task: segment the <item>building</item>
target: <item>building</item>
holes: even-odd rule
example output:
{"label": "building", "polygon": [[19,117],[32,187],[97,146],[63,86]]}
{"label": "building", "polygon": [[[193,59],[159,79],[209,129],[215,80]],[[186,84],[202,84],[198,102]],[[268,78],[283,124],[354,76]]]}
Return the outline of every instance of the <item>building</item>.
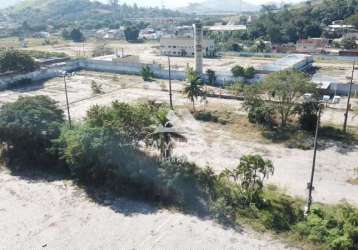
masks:
{"label": "building", "polygon": [[205,29],[209,31],[216,32],[226,32],[241,31],[245,31],[247,30],[247,26],[245,25],[235,25],[229,24],[227,25],[222,25],[206,26]]}
{"label": "building", "polygon": [[[176,37],[174,38],[161,38],[160,43],[160,54],[164,56],[174,56],[193,57],[195,54],[194,42],[193,38],[186,38]],[[203,52],[203,56],[206,57],[211,57],[215,56],[215,50],[216,52],[215,44],[214,40],[203,39],[202,46]]]}
{"label": "building", "polygon": [[329,44],[329,40],[324,38],[310,38],[308,39],[301,39],[297,41],[296,46],[296,51],[299,53],[321,53],[327,48]]}
{"label": "building", "polygon": [[289,70],[293,70],[304,71],[312,67],[313,61],[313,57],[309,55],[303,54],[291,54],[265,65],[263,65],[262,70],[263,71],[267,73],[271,73],[281,71]]}

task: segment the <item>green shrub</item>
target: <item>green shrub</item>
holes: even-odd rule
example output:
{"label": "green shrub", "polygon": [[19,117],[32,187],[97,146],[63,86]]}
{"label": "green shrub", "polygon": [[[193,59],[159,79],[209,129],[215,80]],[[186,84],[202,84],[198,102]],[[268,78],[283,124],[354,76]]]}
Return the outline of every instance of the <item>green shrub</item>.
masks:
{"label": "green shrub", "polygon": [[97,84],[97,81],[96,83],[93,79],[91,82],[91,87],[93,94],[101,94],[103,93],[102,86],[101,84]]}
{"label": "green shrub", "polygon": [[234,77],[244,77],[245,75],[245,69],[241,66],[238,65],[234,66],[231,70],[231,71]]}
{"label": "green shrub", "polygon": [[32,97],[19,97],[18,100],[12,103],[5,103],[0,109],[0,140],[8,145],[11,150],[13,158],[18,160],[33,161],[37,162],[48,158],[48,154],[47,150],[51,145],[51,140],[57,138],[60,133],[60,128],[64,121],[63,111],[58,107],[56,102],[45,96],[36,96]]}
{"label": "green shrub", "polygon": [[38,68],[38,64],[36,63],[32,57],[25,53],[17,50],[6,50],[2,52],[0,52],[0,73],[7,72],[28,72],[33,71]]}
{"label": "green shrub", "polygon": [[151,126],[156,124],[156,114],[161,107],[149,104],[143,104],[131,105],[114,101],[110,107],[105,107],[96,105],[90,108],[87,112],[86,122],[93,127],[104,127],[108,126],[116,128],[125,133],[123,135],[138,141],[145,138],[152,130]]}
{"label": "green shrub", "polygon": [[141,71],[141,75],[144,81],[152,81],[153,77],[154,79],[154,74],[148,65],[147,65],[143,67],[142,67]]}
{"label": "green shrub", "polygon": [[194,113],[194,117],[197,121],[198,120],[206,122],[213,122],[217,123],[219,121],[219,117],[213,114],[212,112],[208,111],[198,111]]}

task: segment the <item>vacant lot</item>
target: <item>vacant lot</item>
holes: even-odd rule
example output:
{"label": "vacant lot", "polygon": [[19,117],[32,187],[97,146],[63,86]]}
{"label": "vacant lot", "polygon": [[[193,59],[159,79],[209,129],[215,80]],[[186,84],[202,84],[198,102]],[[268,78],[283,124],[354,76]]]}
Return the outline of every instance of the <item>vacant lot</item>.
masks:
{"label": "vacant lot", "polygon": [[237,230],[223,228],[209,220],[157,208],[145,203],[106,197],[103,205],[91,201],[84,192],[70,181],[47,180],[31,181],[12,176],[0,168],[0,215],[1,219],[0,228],[0,249],[39,249],[43,248],[52,249],[273,249],[287,249],[284,244],[265,235],[255,233],[251,230],[244,228]]}
{"label": "vacant lot", "polygon": [[[177,115],[172,118],[176,126],[186,133],[188,138],[188,143],[178,143],[174,153],[180,156],[184,156],[202,166],[210,165],[217,171],[235,167],[238,163],[241,156],[250,153],[257,153],[272,160],[275,166],[275,174],[269,181],[285,189],[292,195],[306,196],[306,187],[309,177],[313,152],[311,150],[289,149],[285,145],[269,143],[256,134],[252,135],[243,128],[240,133],[234,133],[231,124],[223,125],[199,122],[194,119],[187,108],[190,104],[186,97],[181,92],[184,83],[176,81],[173,83],[174,95],[174,104],[178,106]],[[143,82],[139,76],[116,75],[83,71],[68,81],[70,103],[72,116],[77,119],[84,117],[89,107],[95,104],[108,105],[114,100],[129,102],[136,102],[140,100],[154,100],[162,102],[168,102],[168,93],[165,89],[166,81]],[[348,146],[337,143],[331,142],[330,146],[319,150],[318,155],[314,197],[315,201],[334,203],[345,200],[358,205],[357,187],[347,182],[352,177],[354,169],[358,166],[358,149],[356,145]],[[47,95],[58,101],[64,108],[65,100],[62,78],[57,78],[45,82],[41,84],[28,86],[29,87],[0,92],[0,99],[1,103],[16,100],[19,95]],[[226,108],[240,115],[245,115],[241,101],[209,98],[210,108]],[[323,119],[323,123],[341,125],[344,111],[344,102],[336,107],[325,110]],[[98,95],[93,94],[90,86],[93,80],[102,86],[104,94]],[[358,126],[358,117],[351,116],[349,122],[353,126]],[[196,106],[200,108],[203,104],[198,101]],[[353,107],[358,106],[355,98]]]}

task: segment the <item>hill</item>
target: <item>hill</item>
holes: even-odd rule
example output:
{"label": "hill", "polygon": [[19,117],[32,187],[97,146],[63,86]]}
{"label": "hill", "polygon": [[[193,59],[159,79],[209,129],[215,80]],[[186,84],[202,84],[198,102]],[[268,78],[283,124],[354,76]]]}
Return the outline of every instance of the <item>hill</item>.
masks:
{"label": "hill", "polygon": [[219,1],[215,0],[207,0],[201,3],[192,3],[190,4],[186,7],[178,9],[180,11],[187,13],[195,13],[199,14],[216,13],[226,13],[230,12],[230,13],[234,12],[236,13],[243,12],[247,12],[258,11],[260,8],[260,6],[243,1],[235,0],[223,0]]}
{"label": "hill", "polygon": [[10,6],[12,6],[20,2],[22,0],[3,0],[0,5],[0,9],[2,9],[6,8]]}
{"label": "hill", "polygon": [[145,8],[134,6],[130,6],[125,4],[119,5],[115,8],[109,5],[101,3],[96,1],[84,0],[24,0],[11,7],[5,9],[2,12],[15,22],[20,23],[27,22],[31,25],[40,25],[47,24],[55,26],[65,26],[69,24],[74,24],[88,28],[107,26],[117,24],[128,18],[143,17],[165,17],[180,16],[179,12],[165,9],[153,8]]}
{"label": "hill", "polygon": [[287,5],[280,9],[274,8],[271,6],[265,6],[261,12],[259,17],[249,29],[250,37],[254,39],[260,38],[265,40],[269,40],[273,43],[279,43],[296,42],[299,38],[319,37],[324,36],[328,38],[334,38],[334,34],[330,34],[324,30],[326,26],[337,20],[344,20],[357,13],[358,7],[358,1],[354,0],[349,0],[345,1],[339,0],[316,0],[314,1],[309,1],[295,5]]}

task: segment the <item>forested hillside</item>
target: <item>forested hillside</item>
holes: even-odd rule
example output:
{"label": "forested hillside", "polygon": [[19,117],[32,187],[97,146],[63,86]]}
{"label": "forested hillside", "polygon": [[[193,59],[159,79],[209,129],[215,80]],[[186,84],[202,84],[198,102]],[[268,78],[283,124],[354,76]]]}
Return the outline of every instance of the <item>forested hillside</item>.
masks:
{"label": "forested hillside", "polygon": [[315,37],[319,37],[322,33],[325,26],[336,20],[349,20],[349,17],[357,13],[358,7],[358,0],[320,0],[318,1],[308,1],[299,5],[293,6],[287,5],[278,10],[275,6],[269,5],[263,6],[259,19],[254,24],[250,29],[249,32],[250,37],[255,38],[262,37],[275,43],[291,42],[295,42],[300,38]]}
{"label": "forested hillside", "polygon": [[131,6],[125,5],[112,6],[97,2],[93,2],[89,0],[26,0],[10,8],[3,10],[3,12],[14,21],[21,23],[25,21],[32,25],[40,25],[45,23],[56,26],[65,26],[70,23],[75,23],[81,27],[90,28],[98,28],[104,26],[114,25],[129,17],[133,18],[138,17],[168,17],[181,15],[179,14],[181,13],[165,9],[153,8],[142,8],[135,5]]}

